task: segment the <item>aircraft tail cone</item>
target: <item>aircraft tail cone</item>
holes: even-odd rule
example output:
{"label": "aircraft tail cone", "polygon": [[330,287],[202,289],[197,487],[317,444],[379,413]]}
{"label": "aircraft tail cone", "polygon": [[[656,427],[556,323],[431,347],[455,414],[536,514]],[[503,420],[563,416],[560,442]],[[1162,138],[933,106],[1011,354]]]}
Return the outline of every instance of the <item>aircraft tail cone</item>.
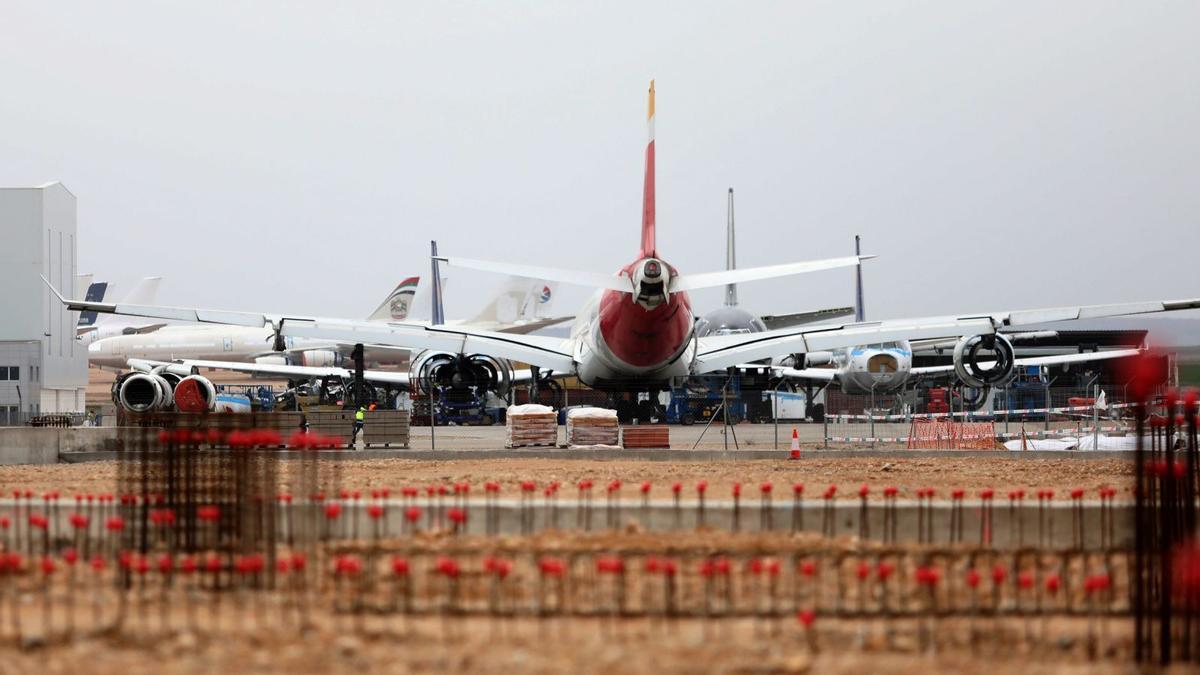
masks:
{"label": "aircraft tail cone", "polygon": [[793,427],[793,432],[791,445],[789,459],[794,460],[800,459],[801,455],[801,451],[799,446],[798,431],[797,427]]}

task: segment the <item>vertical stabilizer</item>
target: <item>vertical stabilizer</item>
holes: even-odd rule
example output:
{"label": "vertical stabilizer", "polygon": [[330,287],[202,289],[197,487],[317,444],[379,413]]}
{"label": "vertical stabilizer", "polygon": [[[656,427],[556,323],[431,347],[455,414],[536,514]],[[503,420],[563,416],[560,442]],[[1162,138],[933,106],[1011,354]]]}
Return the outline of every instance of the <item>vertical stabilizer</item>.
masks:
{"label": "vertical stabilizer", "polygon": [[[77,278],[77,285],[82,287],[77,289],[87,302],[103,302],[108,288],[107,281],[93,282],[93,274],[81,275]],[[99,316],[96,311],[81,311],[76,327],[83,328],[94,326]]]}
{"label": "vertical stabilizer", "polygon": [[[735,239],[734,204],[734,193],[733,188],[728,189],[727,237],[726,270],[736,270]],[[733,307],[737,305],[737,289],[736,284],[726,284],[725,306]]]}
{"label": "vertical stabilizer", "polygon": [[366,319],[372,321],[408,321],[413,314],[414,302],[420,279],[414,276],[402,280],[381,303]]}
{"label": "vertical stabilizer", "polygon": [[431,326],[443,325],[445,322],[442,291],[442,286],[437,255],[437,246],[436,241],[431,241],[431,269],[432,305]]}
{"label": "vertical stabilizer", "polygon": [[94,275],[89,273],[76,275],[75,297],[83,297],[93,282]]}
{"label": "vertical stabilizer", "polygon": [[[854,304],[856,322],[861,322],[865,321],[865,311],[863,293],[862,270],[862,261],[860,257],[859,263],[855,266],[855,306]],[[855,235],[855,256],[861,256],[860,240],[860,236]]]}
{"label": "vertical stabilizer", "polygon": [[655,212],[655,95],[654,82],[652,79],[649,90],[649,100],[647,120],[648,136],[648,143],[646,149],[645,169],[643,191],[643,213],[640,257],[656,257]]}
{"label": "vertical stabilizer", "polygon": [[482,309],[472,317],[466,319],[465,323],[482,326],[491,324],[512,325],[545,318],[549,318],[557,286],[556,282],[518,277],[509,277],[505,282],[497,286],[495,291]]}
{"label": "vertical stabilizer", "polygon": [[[155,276],[142,278],[135,285],[124,297],[121,302],[125,304],[144,305],[154,305],[162,277]],[[129,318],[114,314],[104,314],[97,317],[96,324],[117,321],[123,324],[129,324]]]}

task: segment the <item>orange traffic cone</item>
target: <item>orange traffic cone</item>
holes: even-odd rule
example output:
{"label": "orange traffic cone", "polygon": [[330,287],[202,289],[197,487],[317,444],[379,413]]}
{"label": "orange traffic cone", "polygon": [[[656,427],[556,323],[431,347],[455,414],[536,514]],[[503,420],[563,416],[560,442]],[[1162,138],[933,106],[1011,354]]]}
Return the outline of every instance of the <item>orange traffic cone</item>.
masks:
{"label": "orange traffic cone", "polygon": [[798,436],[798,429],[794,425],[789,459],[794,460],[800,459],[801,455]]}

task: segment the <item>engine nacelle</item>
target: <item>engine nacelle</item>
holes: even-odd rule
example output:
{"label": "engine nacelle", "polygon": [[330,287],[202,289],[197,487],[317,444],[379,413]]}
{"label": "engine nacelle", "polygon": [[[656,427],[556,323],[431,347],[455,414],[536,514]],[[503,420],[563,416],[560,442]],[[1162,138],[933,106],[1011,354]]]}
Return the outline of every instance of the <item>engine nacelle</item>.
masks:
{"label": "engine nacelle", "polygon": [[339,352],[332,350],[309,350],[301,353],[300,358],[300,365],[311,367],[338,367],[342,366],[344,359],[343,355]]}
{"label": "engine nacelle", "polygon": [[829,351],[815,351],[804,354],[804,367],[824,366],[833,362],[833,352]]}
{"label": "engine nacelle", "polygon": [[190,375],[179,382],[175,389],[175,404],[180,412],[204,412],[214,410],[217,400],[217,395],[215,387],[209,379],[199,375]]}
{"label": "engine nacelle", "polygon": [[261,365],[292,365],[284,355],[268,355],[266,356],[259,356],[254,359],[254,363]]}
{"label": "engine nacelle", "polygon": [[456,389],[475,388],[477,392],[492,391],[502,397],[508,393],[512,380],[512,366],[510,362],[481,354],[462,355],[444,352],[423,351],[410,357],[410,390],[416,395],[427,392],[426,388],[431,381],[437,387]]}
{"label": "engine nacelle", "polygon": [[1011,342],[999,333],[970,336],[961,339],[955,346],[953,357],[956,375],[966,385],[980,389],[987,387],[1001,387],[1007,385],[1015,376],[1015,355]]}
{"label": "engine nacelle", "polygon": [[135,372],[125,377],[116,391],[116,402],[127,411],[135,413],[141,413],[170,408],[174,403],[173,391],[169,382],[161,376],[153,373]]}

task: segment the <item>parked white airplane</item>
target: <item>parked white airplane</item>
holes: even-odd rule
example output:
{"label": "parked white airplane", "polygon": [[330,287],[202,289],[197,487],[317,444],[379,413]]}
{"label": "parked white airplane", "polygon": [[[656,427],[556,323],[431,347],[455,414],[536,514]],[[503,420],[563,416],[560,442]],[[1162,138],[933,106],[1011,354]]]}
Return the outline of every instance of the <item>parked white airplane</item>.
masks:
{"label": "parked white airplane", "polygon": [[570,338],[507,334],[461,326],[440,326],[268,313],[255,313],[87,302],[66,299],[54,291],[67,308],[202,323],[267,328],[277,337],[303,337],[362,344],[380,344],[510,360],[577,376],[583,383],[599,388],[627,390],[662,387],[669,378],[712,372],[769,357],[907,340],[958,339],[954,360],[960,368],[988,384],[1010,377],[1015,360],[990,356],[1012,349],[1000,330],[1055,321],[1173,311],[1200,307],[1200,298],[1193,299],[979,313],[834,325],[803,326],[757,333],[696,336],[688,291],[698,289],[857,265],[867,255],[698,274],[682,274],[658,255],[655,237],[654,163],[654,87],[651,83],[641,239],[638,258],[612,276],[573,269],[554,269],[504,262],[439,257],[450,264],[513,275],[587,285],[600,289],[577,317]]}
{"label": "parked white airplane", "polygon": [[[1142,353],[1143,349],[1121,349],[1017,358],[1012,344],[1055,335],[1051,330],[975,336],[969,339],[920,341],[898,340],[805,354],[803,368],[775,368],[775,374],[782,377],[825,383],[836,383],[843,392],[851,394],[891,394],[904,388],[914,376],[947,375],[970,387],[981,389],[1004,386],[1013,379],[1020,368],[1035,366],[1054,366],[1130,357]],[[953,348],[955,352],[953,365],[917,367],[912,366],[914,348],[928,351],[935,347]],[[865,322],[864,295],[860,268],[856,271],[854,313],[857,322]],[[860,239],[855,236],[855,250],[859,251]],[[981,355],[991,353],[994,358],[986,361]],[[1003,377],[989,373],[1007,373]]]}
{"label": "parked white airplane", "polygon": [[[153,322],[137,321],[125,316],[104,315],[93,318],[89,325],[80,325],[77,329],[77,340],[88,346],[97,341],[115,336],[150,333],[164,326],[164,322],[158,321]],[[124,298],[121,303],[140,304],[151,304],[155,301],[162,278],[157,276],[140,279]],[[86,310],[81,313],[81,321],[88,312]],[[105,288],[105,293],[108,285],[104,284]]]}

